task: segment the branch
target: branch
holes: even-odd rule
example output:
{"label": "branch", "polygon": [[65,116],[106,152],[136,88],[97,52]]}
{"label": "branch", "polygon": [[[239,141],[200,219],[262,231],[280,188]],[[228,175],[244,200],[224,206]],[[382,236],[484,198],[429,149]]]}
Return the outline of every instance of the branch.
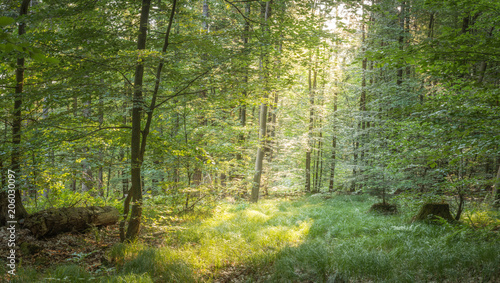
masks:
{"label": "branch", "polygon": [[[169,96],[161,102],[157,104],[156,104],[154,108],[158,108],[169,100],[176,97],[189,94],[192,94],[192,92],[186,93],[184,93],[184,91],[200,78],[211,72],[212,70],[222,64],[223,63],[219,63],[212,66],[208,68],[208,69],[191,80],[181,89],[174,94]],[[226,61],[236,56],[242,54],[250,52],[248,51],[250,50],[246,49],[239,52],[230,56],[223,61]],[[149,109],[152,110],[154,109]]]}
{"label": "branch", "polygon": [[[139,158],[142,162],[144,155],[146,147],[147,136],[148,136],[151,123],[156,102],[158,92],[160,83],[162,69],[164,64],[163,59],[161,59],[157,69],[157,71],[154,89],[150,106],[147,112],[147,119],[146,124],[142,133],[142,138],[140,147]],[[176,6],[177,0],[173,0],[173,4],[165,37],[164,45],[162,49],[162,53],[165,54],[169,44],[169,38],[172,25],[175,13]]]}
{"label": "branch", "polygon": [[[235,8],[240,15],[247,21],[253,22],[254,23],[259,24],[259,22],[253,20],[244,15],[243,11],[242,13],[241,11],[234,3],[227,0],[223,0]],[[252,2],[250,1],[234,1],[237,2]]]}
{"label": "branch", "polygon": [[[102,66],[109,69],[117,72],[126,80],[129,85],[133,86],[133,84],[127,77],[124,73],[117,68],[101,63],[91,59],[81,56],[69,54],[64,54],[64,56],[66,56],[79,59],[83,61],[87,61],[99,66]],[[50,49],[49,45],[41,44],[44,45]],[[51,49],[54,51],[57,51],[53,49]]]}
{"label": "branch", "polygon": [[189,87],[196,81],[200,78],[211,72],[212,69],[210,67],[209,69],[197,76],[186,84],[183,88],[174,94],[170,96],[168,96],[168,98],[157,104],[156,104],[155,108],[156,108],[167,102],[169,100],[175,97],[188,94],[189,93],[183,93],[183,91],[187,89]]}

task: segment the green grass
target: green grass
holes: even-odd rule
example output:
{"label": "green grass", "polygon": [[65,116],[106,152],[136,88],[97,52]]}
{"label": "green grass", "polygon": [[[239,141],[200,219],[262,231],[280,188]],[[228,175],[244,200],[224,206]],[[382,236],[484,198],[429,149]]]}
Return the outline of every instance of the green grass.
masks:
{"label": "green grass", "polygon": [[422,223],[410,224],[409,220],[414,212],[402,210],[401,214],[390,216],[368,213],[370,206],[377,201],[367,196],[337,196],[327,200],[316,197],[305,197],[294,201],[277,199],[261,201],[257,204],[238,203],[234,204],[223,203],[202,214],[185,214],[180,221],[182,228],[173,230],[165,235],[166,243],[165,247],[149,247],[143,244],[117,245],[110,251],[110,257],[118,269],[112,277],[88,277],[74,266],[65,267],[48,272],[52,278],[71,278],[77,282],[82,278],[99,282],[208,282],[231,273],[250,282],[336,282],[340,278],[354,282],[498,282],[500,278],[500,238],[497,233],[484,229],[475,230],[465,225],[430,225]]}
{"label": "green grass", "polygon": [[[136,246],[122,246],[126,250],[134,251],[135,258],[124,264],[120,272],[137,274],[148,273],[154,281],[168,273],[172,282],[204,282],[216,278],[228,270],[238,270],[245,275],[249,282],[299,282],[303,281],[326,282],[341,278],[354,281],[405,282],[452,281],[493,282],[500,279],[500,246],[498,233],[485,231],[474,231],[465,226],[410,224],[411,213],[387,216],[368,213],[369,207],[376,201],[366,196],[338,196],[328,200],[312,197],[291,201],[275,199],[262,201],[257,204],[221,204],[204,217],[186,215],[184,229],[172,232],[166,236],[168,247],[157,249],[143,247],[139,253]],[[174,278],[172,272],[177,273],[180,279]],[[146,260],[156,258],[155,263]],[[158,272],[152,265],[162,271]]]}

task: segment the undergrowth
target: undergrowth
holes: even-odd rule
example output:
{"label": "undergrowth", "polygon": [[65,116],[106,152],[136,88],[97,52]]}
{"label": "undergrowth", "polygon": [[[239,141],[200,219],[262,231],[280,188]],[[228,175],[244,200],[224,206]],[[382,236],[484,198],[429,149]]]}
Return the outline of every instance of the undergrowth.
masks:
{"label": "undergrowth", "polygon": [[[237,203],[222,203],[211,209],[200,213],[184,214],[176,223],[179,229],[170,229],[164,236],[166,241],[164,247],[153,247],[139,243],[113,246],[109,255],[117,270],[110,276],[93,276],[74,266],[60,267],[48,272],[44,278],[48,283],[51,278],[62,280],[106,282],[210,282],[224,278],[227,283],[238,277],[240,282],[343,282],[339,279],[354,282],[443,282],[498,282],[500,271],[500,237],[492,225],[498,221],[498,214],[476,210],[467,211],[468,219],[461,224],[430,225],[422,223],[409,223],[414,211],[402,208],[400,214],[391,216],[369,213],[369,208],[376,201],[368,196],[335,196],[326,200],[319,197],[306,197],[296,200],[274,199],[261,201],[257,204]],[[28,269],[19,278],[34,272]],[[161,218],[157,223],[165,223]]]}

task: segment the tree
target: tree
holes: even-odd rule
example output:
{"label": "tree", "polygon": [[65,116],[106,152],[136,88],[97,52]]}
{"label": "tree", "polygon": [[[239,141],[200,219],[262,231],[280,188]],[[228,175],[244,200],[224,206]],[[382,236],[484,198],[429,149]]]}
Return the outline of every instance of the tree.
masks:
{"label": "tree", "polygon": [[[25,66],[25,57],[21,57],[17,59],[15,95],[13,111],[12,132],[12,145],[10,170],[12,171],[15,177],[19,178],[21,168],[20,161],[22,153],[21,144],[21,130],[23,117],[22,116],[22,109]],[[15,215],[17,219],[22,219],[28,216],[28,214],[23,204],[19,187],[19,182],[14,190],[15,210]],[[8,205],[9,204],[7,196],[11,194],[1,190],[0,195],[0,225],[6,225]],[[27,16],[30,0],[23,0],[20,7],[19,17]],[[18,35],[23,36],[26,32],[26,26],[25,22],[19,22]]]}
{"label": "tree", "polygon": [[[259,144],[256,156],[255,167],[251,195],[251,202],[257,202],[259,198],[259,193],[261,182],[266,141],[267,138],[268,102],[267,102],[269,91],[268,81],[269,77],[269,62],[267,44],[264,43],[264,47],[261,47],[261,52],[259,65],[261,74],[262,88],[262,99],[263,101],[260,106],[259,117]],[[270,7],[270,1],[261,2],[261,19],[262,17],[261,27],[264,40],[269,36],[268,20],[271,12]]]}
{"label": "tree", "polygon": [[[121,231],[121,240],[132,241],[137,238],[140,231],[140,227],[142,212],[142,187],[141,170],[144,159],[147,139],[150,129],[159,89],[164,62],[160,62],[157,68],[154,87],[150,106],[146,109],[146,123],[143,130],[141,127],[142,113],[145,103],[143,97],[144,58],[140,58],[136,66],[134,85],[133,107],[132,114],[131,151],[131,187],[128,195],[125,201],[124,210],[126,217],[129,209],[129,202],[132,201],[132,207],[126,235],[124,238]],[[149,20],[149,13],[151,4],[151,0],[143,0],[142,5],[138,40],[137,41],[137,49],[140,55],[146,48],[146,43]],[[162,53],[165,53],[169,45],[169,38],[176,7],[176,0],[173,0],[172,8],[163,46]]]}

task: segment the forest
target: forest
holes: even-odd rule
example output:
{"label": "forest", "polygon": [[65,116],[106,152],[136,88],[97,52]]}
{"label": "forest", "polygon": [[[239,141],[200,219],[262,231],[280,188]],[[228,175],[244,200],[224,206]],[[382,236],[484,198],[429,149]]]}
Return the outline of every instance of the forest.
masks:
{"label": "forest", "polygon": [[480,0],[143,0],[139,1],[67,0],[0,0],[0,184],[0,282],[430,282],[500,282],[500,1]]}

